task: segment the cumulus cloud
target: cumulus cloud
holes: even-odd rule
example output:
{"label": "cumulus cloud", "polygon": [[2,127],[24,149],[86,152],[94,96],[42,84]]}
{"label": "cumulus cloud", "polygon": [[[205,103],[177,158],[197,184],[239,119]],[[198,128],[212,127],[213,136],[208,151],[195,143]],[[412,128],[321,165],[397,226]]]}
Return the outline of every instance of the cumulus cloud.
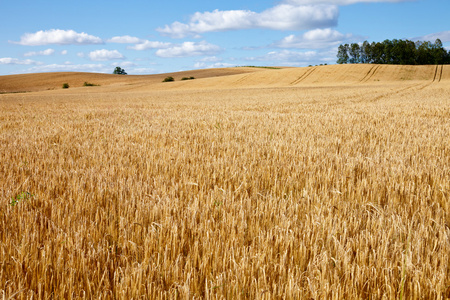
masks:
{"label": "cumulus cloud", "polygon": [[[56,64],[44,65],[32,67],[26,70],[27,73],[53,72],[83,72],[106,73],[112,73],[117,64],[112,64],[108,63],[104,64],[100,63],[88,64],[76,64],[69,62],[62,64]],[[121,62],[120,66],[124,68],[128,74],[153,74],[158,71],[152,68],[144,67],[140,67],[132,62]]]}
{"label": "cumulus cloud", "polygon": [[128,68],[127,71],[130,75],[130,73],[137,75],[153,74],[157,72],[157,70],[152,68],[149,68],[142,67],[138,68],[133,68],[129,70]]}
{"label": "cumulus cloud", "polygon": [[215,62],[215,63],[223,61],[222,60],[222,59],[218,57],[214,56],[208,56],[203,58],[199,61],[202,62]]}
{"label": "cumulus cloud", "polygon": [[265,60],[274,61],[289,62],[310,61],[318,58],[318,53],[315,51],[298,52],[294,51],[285,50],[281,51],[274,51],[270,52],[265,56],[264,57]]}
{"label": "cumulus cloud", "polygon": [[42,63],[38,62],[28,59],[24,60],[20,60],[16,58],[4,57],[6,58],[0,58],[0,65],[31,65],[36,64],[34,65],[40,64]]}
{"label": "cumulus cloud", "polygon": [[119,51],[115,50],[109,50],[104,49],[100,50],[96,50],[89,53],[89,58],[93,61],[104,61],[118,59],[123,59],[124,57]]}
{"label": "cumulus cloud", "polygon": [[139,41],[141,42],[135,45],[136,46],[132,46],[126,47],[129,49],[141,51],[145,50],[154,49],[161,49],[168,48],[173,44],[169,43],[162,42],[156,41],[150,41],[147,40],[143,41]]}
{"label": "cumulus cloud", "polygon": [[136,37],[128,36],[130,35],[127,35],[123,36],[116,36],[106,41],[110,43],[130,44],[138,44],[143,42],[145,40],[140,39]]}
{"label": "cumulus cloud", "polygon": [[197,69],[202,69],[219,68],[224,68],[233,67],[237,65],[228,63],[220,62],[215,63],[211,64],[208,64],[204,62],[198,62],[194,64],[194,68]]}
{"label": "cumulus cloud", "polygon": [[433,42],[437,39],[440,39],[443,43],[450,42],[450,31],[444,31],[442,32],[434,33],[430,34],[420,37],[415,38],[412,40],[429,41]]}
{"label": "cumulus cloud", "polygon": [[53,49],[47,49],[45,50],[36,52],[34,51],[25,53],[24,55],[25,57],[38,56],[47,56],[51,55],[55,53],[55,50]]}
{"label": "cumulus cloud", "polygon": [[67,55],[68,51],[66,50],[62,50],[61,53],[61,55]]}
{"label": "cumulus cloud", "polygon": [[329,47],[336,46],[343,43],[343,41],[348,40],[355,37],[351,34],[344,34],[332,29],[328,28],[326,29],[315,29],[307,32],[302,35],[298,36],[294,35],[290,35],[275,43],[273,46],[283,48],[313,49],[324,48]]}
{"label": "cumulus cloud", "polygon": [[14,42],[21,45],[30,46],[34,46],[55,44],[62,45],[75,45],[98,44],[102,44],[103,42],[101,38],[93,36],[83,32],[82,33],[78,33],[73,30],[68,30],[52,29],[47,31],[39,31],[35,33],[27,33],[22,36],[20,42]]}
{"label": "cumulus cloud", "polygon": [[317,64],[330,63],[334,63],[336,60],[337,48],[331,48],[323,50],[313,50],[295,51],[284,49],[285,50],[273,51],[267,53],[267,54],[255,57],[247,57],[246,60],[252,62],[256,61],[258,62],[262,62],[266,65],[271,65],[280,66],[284,65],[289,66],[304,66]]}
{"label": "cumulus cloud", "polygon": [[366,3],[387,2],[395,3],[400,2],[406,2],[415,1],[413,0],[286,0],[282,2],[285,3],[296,5],[300,5],[319,4],[340,5],[347,5],[359,3]]}
{"label": "cumulus cloud", "polygon": [[[120,66],[123,67],[132,67],[139,66],[135,63],[130,61],[122,61],[124,62],[120,62]],[[115,63],[110,64],[113,66],[114,66],[118,65]]]}
{"label": "cumulus cloud", "polygon": [[112,67],[99,64],[73,64],[69,62],[63,64],[58,64],[44,65],[31,68],[27,71],[33,73],[40,72],[85,72],[108,73],[112,73],[113,69]]}
{"label": "cumulus cloud", "polygon": [[264,55],[256,57],[249,57],[245,59],[248,61],[255,61],[272,62],[272,63],[276,62],[275,65],[283,65],[298,66],[307,65],[313,62],[321,60],[325,54],[317,51],[303,51],[305,52],[298,51],[282,50],[280,51],[272,51]]}
{"label": "cumulus cloud", "polygon": [[207,55],[212,55],[216,54],[222,50],[219,46],[208,43],[204,41],[201,42],[184,42],[183,44],[170,47],[166,49],[160,49],[156,51],[156,55],[163,58],[182,57],[196,56]]}
{"label": "cumulus cloud", "polygon": [[197,69],[217,68],[223,68],[236,66],[236,64],[234,64],[223,62],[223,59],[216,56],[206,56],[201,59],[194,64],[194,68]]}
{"label": "cumulus cloud", "polygon": [[162,28],[156,29],[162,34],[177,38],[182,38],[189,35],[198,36],[203,33],[221,31],[258,28],[276,30],[301,30],[315,28],[323,28],[336,26],[339,13],[338,7],[334,5],[306,5],[302,6],[287,4],[281,4],[259,13],[247,10],[233,10],[225,11],[215,10],[211,12],[198,12],[193,15],[187,24],[175,22]]}

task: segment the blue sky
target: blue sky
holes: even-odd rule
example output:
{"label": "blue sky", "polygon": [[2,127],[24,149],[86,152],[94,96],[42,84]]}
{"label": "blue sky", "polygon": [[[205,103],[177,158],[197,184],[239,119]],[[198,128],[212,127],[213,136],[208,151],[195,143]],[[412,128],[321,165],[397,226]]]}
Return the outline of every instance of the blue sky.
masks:
{"label": "blue sky", "polygon": [[282,0],[222,1],[214,0],[204,1],[194,0],[188,1],[100,0],[58,1],[16,0],[12,1],[0,0],[2,19],[0,26],[0,75],[43,72],[74,71],[111,73],[119,65],[130,74],[151,74],[205,68],[251,65],[260,66],[305,66],[325,63],[332,64],[336,62],[337,46],[342,43],[382,41],[388,39],[434,40],[440,38],[446,48],[450,50],[450,0]]}

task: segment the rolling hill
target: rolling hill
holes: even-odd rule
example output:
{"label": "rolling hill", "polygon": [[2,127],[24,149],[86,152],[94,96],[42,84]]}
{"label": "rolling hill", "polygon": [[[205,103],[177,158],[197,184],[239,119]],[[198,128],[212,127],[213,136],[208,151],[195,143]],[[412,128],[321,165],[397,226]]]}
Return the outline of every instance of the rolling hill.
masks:
{"label": "rolling hill", "polygon": [[[425,81],[438,82],[450,79],[450,67],[446,65],[408,66],[384,65],[359,65],[337,65],[295,68],[265,69],[267,68],[242,67],[196,70],[172,73],[151,75],[120,75],[71,72],[61,73],[45,73],[14,75],[0,76],[0,93],[23,92],[30,92],[61,89],[63,83],[69,83],[71,89],[83,87],[84,82],[100,85],[96,90],[127,91],[133,90],[140,91],[159,89],[221,89],[255,87],[293,87],[297,86],[320,85],[328,86],[339,85],[369,84],[418,81]],[[162,83],[163,79],[168,76],[175,77],[175,82]],[[179,81],[184,77],[192,77],[197,80]]]}
{"label": "rolling hill", "polygon": [[249,68],[244,67],[240,68],[227,68],[209,69],[150,75],[120,75],[93,73],[75,72],[65,72],[43,73],[24,74],[0,76],[0,93],[21,92],[26,92],[50,90],[61,89],[63,83],[69,83],[71,88],[83,86],[84,82],[87,82],[102,86],[117,87],[122,87],[137,86],[144,86],[157,84],[161,83],[164,78],[171,76],[178,80],[184,77],[195,77],[196,79],[220,77],[246,73],[258,71],[258,68]]}

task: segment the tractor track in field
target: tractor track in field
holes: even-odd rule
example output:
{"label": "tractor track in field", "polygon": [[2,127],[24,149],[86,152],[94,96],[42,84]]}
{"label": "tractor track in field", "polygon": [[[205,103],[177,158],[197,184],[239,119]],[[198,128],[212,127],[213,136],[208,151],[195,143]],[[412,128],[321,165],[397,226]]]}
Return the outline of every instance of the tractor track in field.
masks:
{"label": "tractor track in field", "polygon": [[[376,102],[382,99],[394,96],[405,96],[421,90],[422,90],[433,83],[432,82],[429,82],[425,83],[419,83],[413,84],[393,90],[393,91],[381,93],[377,95],[373,95],[366,98],[362,98],[354,102],[361,102],[365,101],[370,102]],[[353,97],[356,98],[358,97]]]}
{"label": "tractor track in field", "polygon": [[434,75],[432,82],[440,82],[442,80],[443,70],[444,65],[436,65],[436,67]]}
{"label": "tractor track in field", "polygon": [[360,83],[366,82],[370,80],[375,74],[379,69],[382,66],[378,65],[375,65],[377,66],[373,66],[367,73],[360,81]]}
{"label": "tractor track in field", "polygon": [[298,78],[290,83],[291,85],[295,85],[306,79],[308,77],[317,69],[315,68],[311,68],[311,69],[307,71]]}
{"label": "tractor track in field", "polygon": [[424,83],[415,84],[402,88],[390,93],[386,93],[382,95],[380,95],[370,100],[372,102],[377,101],[383,98],[394,95],[406,95],[415,92],[420,91],[426,88],[435,83],[441,82],[442,78],[443,70],[443,65],[437,65],[432,80]]}
{"label": "tractor track in field", "polygon": [[436,66],[434,76],[432,82],[435,82],[438,71],[439,66],[437,64]]}
{"label": "tractor track in field", "polygon": [[444,65],[440,65],[440,69],[438,82],[440,82],[442,79],[443,69]]}
{"label": "tractor track in field", "polygon": [[439,83],[441,81],[443,72],[443,65],[436,65],[436,67],[432,81],[425,84],[417,90],[422,90],[427,87],[435,83]]}
{"label": "tractor track in field", "polygon": [[416,84],[401,88],[394,91],[386,93],[384,93],[373,98],[367,101],[370,102],[375,102],[381,100],[381,99],[396,95],[405,95],[409,93],[409,91],[414,89],[420,86],[422,84]]}
{"label": "tractor track in field", "polygon": [[248,75],[245,75],[235,81],[235,83],[239,83],[244,82],[252,75],[250,74],[246,74]]}

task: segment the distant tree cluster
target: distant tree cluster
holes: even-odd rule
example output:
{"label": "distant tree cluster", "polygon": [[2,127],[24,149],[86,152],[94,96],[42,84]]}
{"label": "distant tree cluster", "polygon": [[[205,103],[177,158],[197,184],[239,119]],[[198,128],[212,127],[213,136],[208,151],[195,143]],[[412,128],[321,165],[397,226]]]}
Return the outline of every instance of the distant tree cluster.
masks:
{"label": "distant tree cluster", "polygon": [[118,68],[117,66],[113,72],[113,74],[123,75],[127,75],[127,71],[126,73],[125,70],[118,66]]}
{"label": "distant tree cluster", "polygon": [[415,42],[408,40],[386,40],[382,42],[374,42],[370,43],[365,41],[361,44],[356,43],[339,45],[338,49],[337,60],[337,64],[345,64],[349,63],[354,64],[360,63],[369,64],[385,64],[408,65],[446,64],[450,64],[450,51],[446,51],[440,39],[437,39],[434,44],[426,40],[425,42],[419,41]]}

